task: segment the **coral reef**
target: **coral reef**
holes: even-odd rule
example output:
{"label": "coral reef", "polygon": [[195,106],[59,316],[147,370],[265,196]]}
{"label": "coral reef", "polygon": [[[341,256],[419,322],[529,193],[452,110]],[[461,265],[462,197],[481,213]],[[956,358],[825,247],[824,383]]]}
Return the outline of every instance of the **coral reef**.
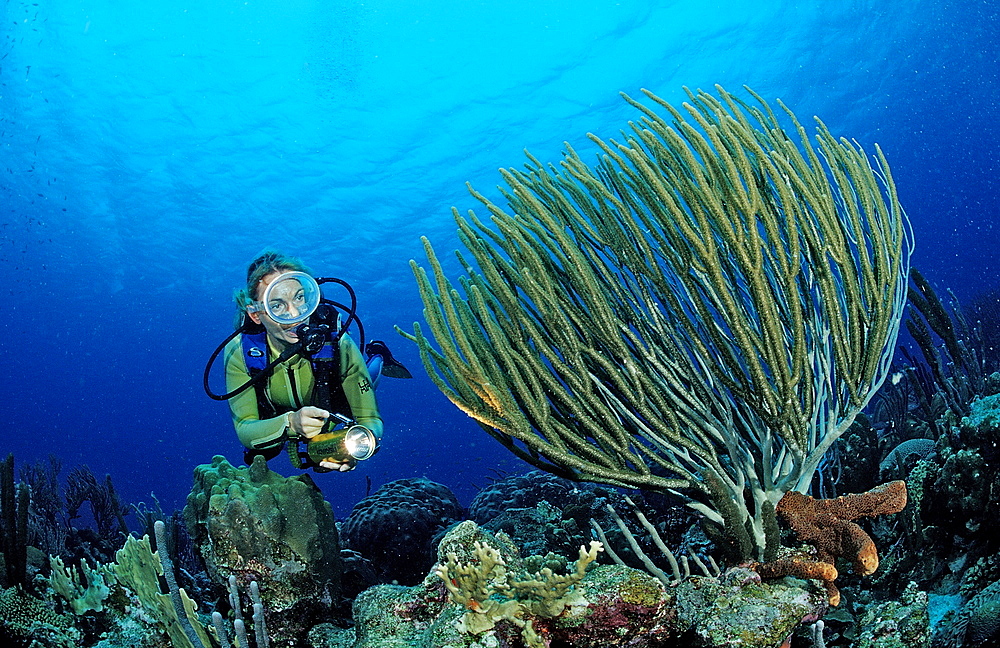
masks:
{"label": "coral reef", "polygon": [[[641,545],[635,533],[628,527],[626,522],[609,503],[605,507],[617,529],[626,542],[628,547],[644,569],[667,586],[673,585],[690,576],[690,566],[686,555],[681,554],[680,562],[665,541],[658,528],[654,526],[630,497],[626,496],[623,501],[633,509],[633,515],[659,553],[660,558],[668,563],[670,568],[670,576],[659,566]],[[604,544],[607,553],[616,564],[625,565],[625,561],[620,556],[621,546],[617,550],[608,544],[608,533],[598,520],[591,518],[590,525]],[[693,561],[706,576],[719,576],[719,568],[710,554],[707,559],[710,567],[693,550],[690,554]]]}
{"label": "coral reef", "polygon": [[[270,636],[267,628],[263,603],[260,596],[259,586],[256,581],[251,581],[249,589],[252,614],[251,616],[254,633],[256,648],[270,648]],[[236,577],[231,575],[228,582],[229,592],[229,602],[233,613],[232,634],[237,644],[241,648],[249,646],[249,637],[246,624],[242,610],[241,598]],[[226,627],[223,615],[217,610],[212,613],[212,622],[222,648],[230,648],[230,634]]]}
{"label": "coral reef", "polygon": [[453,527],[440,542],[436,570],[415,587],[380,585],[363,592],[354,603],[357,638],[353,648],[446,648],[495,646],[562,646],[566,648],[651,648],[671,645],[772,647],[785,640],[800,623],[818,618],[827,609],[823,592],[805,584],[761,583],[759,575],[747,570],[732,570],[718,578],[693,576],[669,589],[647,573],[622,565],[592,565],[596,552],[582,549],[580,559],[563,576],[550,571],[530,572],[531,560],[518,558],[517,550],[503,533],[493,535],[469,520]]}
{"label": "coral reef", "polygon": [[479,634],[492,629],[498,620],[508,620],[522,628],[522,636],[528,645],[537,648],[542,642],[534,630],[532,617],[555,618],[572,606],[588,604],[579,584],[603,547],[598,541],[591,542],[590,549],[581,546],[576,566],[565,575],[556,574],[548,567],[521,580],[507,570],[507,564],[497,550],[478,540],[474,545],[473,555],[468,563],[461,563],[454,552],[448,553],[446,563],[436,566],[435,573],[443,581],[453,603],[461,604],[468,610],[456,626],[462,633]]}
{"label": "coral reef", "polygon": [[[607,534],[602,540],[607,548],[612,547],[625,564],[638,568],[646,568],[641,554],[659,554],[651,534],[630,518],[626,520],[624,531],[616,522],[608,507],[623,509],[633,506],[622,492],[599,485],[575,482],[538,470],[496,481],[479,491],[469,507],[469,518],[493,533],[502,531],[514,541],[525,555],[570,555],[592,538],[591,526],[596,522]],[[668,544],[675,546],[683,544],[683,536],[696,521],[696,517],[677,497],[647,493],[633,495],[649,513],[652,524]],[[633,550],[626,533],[638,543],[639,553]]]}
{"label": "coral reef", "polygon": [[241,587],[248,588],[252,580],[258,582],[274,646],[292,645],[315,624],[333,618],[332,605],[338,595],[340,576],[340,562],[337,530],[331,508],[307,473],[287,478],[270,471],[262,457],[257,457],[249,468],[235,468],[219,455],[210,464],[196,467],[193,488],[184,511],[185,520],[211,580],[216,583],[225,583],[234,575]]}
{"label": "coral reef", "polygon": [[75,614],[80,615],[92,610],[99,612],[104,609],[104,601],[111,592],[104,576],[99,569],[91,569],[86,560],[83,560],[78,568],[73,567],[67,568],[59,556],[50,556],[50,564],[51,568],[49,583],[53,590],[64,598],[70,605]]}
{"label": "coral reef", "polygon": [[11,587],[0,591],[0,639],[7,645],[31,645],[57,648],[77,646],[81,639],[81,633],[73,627],[72,619],[66,615],[58,614],[41,601],[28,595],[16,587]]}
{"label": "coral reef", "polygon": [[581,484],[538,470],[519,475],[513,475],[493,482],[479,491],[469,506],[468,518],[492,532],[504,531],[526,554],[543,555],[548,553],[571,554],[589,539],[587,519],[595,514],[609,489],[596,488],[590,484]]}
{"label": "coral reef", "polygon": [[61,469],[61,460],[54,455],[49,455],[47,462],[40,462],[25,466],[22,470],[22,480],[27,483],[31,493],[31,505],[29,513],[29,542],[47,554],[57,555],[66,549],[66,540],[71,528],[65,508],[59,476]]}
{"label": "coral reef", "polygon": [[537,469],[523,474],[513,475],[492,482],[478,491],[468,508],[468,518],[482,526],[508,510],[533,508],[540,502],[544,501],[554,507],[561,509],[578,503],[582,491],[592,492],[594,488],[592,484],[578,483]]}
{"label": "coral reef", "polygon": [[899,601],[892,600],[875,602],[864,611],[858,624],[860,631],[853,644],[856,648],[929,648],[931,633],[928,614],[928,595],[911,583],[902,594]]}
{"label": "coral reef", "polygon": [[[47,555],[63,556],[68,564],[76,565],[85,559],[92,564],[111,562],[129,533],[126,518],[130,515],[132,507],[119,499],[110,475],[99,480],[86,465],[75,466],[66,480],[65,489],[60,483],[61,463],[57,457],[51,455],[47,461],[27,465],[21,470],[22,484],[30,493],[30,505],[27,534],[29,543]],[[89,512],[96,529],[85,526],[75,526],[84,504],[89,504]]]}
{"label": "coral reef", "polygon": [[[330,510],[307,478],[284,478],[269,472],[263,463],[237,469],[218,457],[209,465],[198,466],[186,514],[198,554],[212,564],[210,579],[218,591],[228,590],[228,599],[202,611],[178,583],[168,541],[168,526],[160,519],[153,524],[157,549],[153,552],[150,538],[129,538],[112,563],[67,565],[58,557],[51,558],[49,603],[10,591],[3,602],[29,623],[2,628],[20,641],[52,635],[48,645],[155,648],[205,648],[246,642],[252,626],[258,646],[307,646],[314,648],[457,648],[461,647],[664,648],[672,645],[774,647],[828,612],[826,592],[810,580],[824,580],[823,574],[791,568],[762,576],[744,567],[692,576],[685,565],[683,577],[663,580],[624,564],[602,564],[596,543],[578,548],[576,561],[552,554],[521,557],[521,547],[502,531],[494,533],[469,521],[453,524],[436,545],[435,560],[415,586],[378,585],[358,593],[353,604],[353,630],[335,626],[330,590],[311,590],[309,602],[297,601],[277,613],[269,610],[268,592],[286,592],[292,576],[311,569],[302,548],[314,550],[307,557],[317,560],[336,547],[336,534],[324,535],[321,530],[333,525],[332,514],[304,520],[303,510]],[[381,533],[390,518],[372,514],[378,502],[419,504],[419,493],[447,502],[451,493],[426,480],[405,480],[395,487],[407,497],[376,497],[354,521],[355,531],[365,538],[364,524],[375,524]],[[616,499],[612,492],[588,487],[559,491],[583,512]],[[617,493],[641,521],[635,527],[655,538],[660,534],[631,501]],[[550,523],[559,524],[555,509],[543,499],[520,512],[546,511]],[[862,512],[880,508],[874,504],[852,508]],[[294,559],[303,561],[301,569],[287,569]],[[251,593],[249,604],[241,599],[240,590]],[[294,509],[299,517],[284,520]],[[533,502],[527,492],[520,502]],[[399,534],[397,544],[409,542]]]}
{"label": "coral reef", "polygon": [[916,462],[926,459],[936,451],[937,445],[935,440],[923,438],[913,438],[902,442],[893,448],[882,460],[879,467],[879,475],[880,479],[905,478],[915,466]]}
{"label": "coral reef", "polygon": [[995,395],[974,400],[968,407],[969,415],[961,418],[949,414],[941,419],[939,425],[945,431],[938,437],[935,451],[916,463],[906,478],[910,502],[894,526],[874,526],[881,545],[894,547],[875,582],[884,586],[894,586],[900,591],[912,580],[926,589],[943,594],[960,594],[969,597],[1000,578],[1000,562],[996,558],[1000,548],[1000,539],[987,521],[993,513],[990,503],[1000,498],[1000,458],[995,441],[1000,432],[1000,397]]}
{"label": "coral reef", "polygon": [[[322,563],[337,547],[336,525],[310,477],[287,480],[259,465],[237,469],[219,458],[196,472],[188,513],[194,545],[209,573],[193,574],[196,563],[175,553],[188,550],[179,528],[153,521],[164,513],[147,513],[147,527],[157,540],[131,538],[110,562],[92,558],[119,540],[122,525],[109,502],[102,524],[110,538],[72,528],[58,495],[57,464],[32,468],[8,493],[29,492],[28,539],[63,550],[41,564],[33,547],[27,548],[26,588],[0,591],[0,639],[24,645],[160,648],[209,648],[224,638],[261,632],[255,643],[316,648],[522,648],[529,645],[565,648],[664,648],[668,646],[815,646],[863,648],[927,647],[933,622],[935,648],[1000,646],[1000,543],[987,521],[1000,492],[1000,453],[994,443],[1000,431],[1000,395],[969,401],[962,414],[943,407],[935,420],[936,440],[910,436],[933,428],[900,431],[861,419],[845,437],[865,453],[863,470],[854,467],[854,452],[841,448],[840,465],[828,471],[826,486],[841,491],[858,470],[857,483],[884,475],[905,478],[905,488],[896,483],[832,500],[787,494],[774,511],[791,526],[798,539],[815,547],[780,548],[774,560],[693,575],[685,568],[659,580],[629,560],[652,547],[652,537],[693,552],[690,517],[672,517],[673,502],[643,494],[648,526],[634,521],[638,510],[619,490],[569,481],[540,471],[495,481],[475,499],[469,513],[483,524],[461,523],[463,510],[446,487],[423,480],[400,480],[363,505],[349,526],[359,545],[381,544],[380,553],[345,551],[358,578],[347,598],[353,599],[353,622],[337,615],[331,582],[280,614],[265,613],[266,596],[289,586],[291,575],[314,569],[296,551]],[[589,540],[586,523],[601,516],[615,547],[631,535],[639,548],[621,564],[607,564],[609,551],[574,556]],[[394,560],[421,562],[413,585],[364,587],[401,569]],[[863,575],[880,563],[878,572],[865,579],[835,570],[834,559],[849,561]],[[606,508],[626,504],[633,515],[621,514],[622,530]],[[106,487],[108,481],[80,477],[73,493],[80,494],[84,483]],[[196,597],[178,581],[209,583]],[[904,498],[910,501],[900,515],[880,516],[899,507]],[[830,608],[839,585],[844,595],[839,608]],[[986,389],[1000,387],[1000,376],[985,379]],[[263,575],[256,598],[252,582]],[[251,604],[259,609],[258,621],[252,621]],[[393,533],[404,524],[410,534]]]}
{"label": "coral reef", "polygon": [[1000,646],[1000,581],[996,581],[968,600],[954,616],[945,619],[933,637],[933,648],[957,648],[972,647],[983,648]]}
{"label": "coral reef", "polygon": [[68,516],[70,522],[79,515],[79,510],[85,501],[89,503],[91,512],[97,527],[98,535],[105,538],[126,536],[129,532],[125,517],[129,512],[129,506],[120,501],[110,475],[106,475],[103,481],[99,480],[85,464],[74,468],[68,476],[65,497]]}
{"label": "coral reef", "polygon": [[380,487],[376,492],[357,503],[340,527],[342,541],[345,548],[355,551],[369,561],[381,582],[394,582],[406,585],[416,584],[423,578],[434,563],[435,549],[442,533],[450,525],[464,518],[464,511],[454,494],[447,487],[423,478],[395,480]]}
{"label": "coral reef", "polygon": [[686,629],[684,645],[710,647],[735,646],[779,646],[788,641],[795,629],[804,623],[810,623],[822,617],[827,609],[826,596],[822,591],[801,581],[779,581],[761,582],[759,575],[751,570],[737,567],[726,571],[718,578],[691,576],[676,588],[674,605],[679,624]]}
{"label": "coral reef", "polygon": [[[155,532],[158,549],[153,551],[149,536],[138,539],[131,536],[117,553],[115,562],[90,569],[86,564],[79,570],[65,568],[58,557],[52,557],[52,573],[48,581],[52,595],[62,599],[75,616],[65,615],[58,618],[68,630],[68,636],[80,635],[79,628],[94,628],[97,623],[105,628],[100,641],[78,641],[74,645],[94,645],[100,648],[163,648],[231,648],[230,636],[235,637],[240,648],[248,648],[248,623],[244,621],[241,598],[237,589],[235,576],[230,576],[228,602],[233,615],[232,630],[228,630],[224,617],[218,609],[212,612],[210,625],[198,612],[198,605],[177,583],[172,559],[166,552],[166,533],[164,521],[156,521]],[[251,594],[252,624],[257,648],[270,648],[270,639],[256,581],[251,581],[249,589]],[[41,601],[29,599],[36,605],[52,614],[52,610]],[[298,637],[285,638],[285,645],[299,644]]]}
{"label": "coral reef", "polygon": [[820,581],[825,588],[830,605],[835,607],[839,605],[841,600],[841,594],[834,582],[839,574],[835,566],[827,562],[818,560],[811,556],[805,556],[792,551],[790,555],[785,555],[765,563],[752,562],[746,565],[765,579],[783,578],[789,576]]}
{"label": "coral reef", "polygon": [[138,540],[130,536],[125,545],[116,555],[116,562],[109,566],[106,573],[112,576],[115,583],[125,588],[129,597],[134,597],[140,608],[153,619],[156,624],[165,630],[174,648],[202,648],[211,645],[205,628],[197,617],[197,604],[182,590],[169,587],[167,593],[161,592],[160,579],[165,576],[165,566],[160,554],[152,551],[148,535]]}
{"label": "coral reef", "polygon": [[787,522],[799,540],[811,544],[815,550],[815,556],[783,556],[763,563],[753,562],[748,565],[765,578],[774,578],[789,575],[820,580],[826,588],[830,604],[836,607],[840,602],[840,593],[834,582],[838,575],[835,565],[837,557],[849,560],[855,573],[861,575],[869,575],[877,569],[879,560],[874,540],[854,521],[860,518],[898,513],[906,506],[906,484],[902,480],[887,483],[860,494],[852,494],[831,499],[818,499],[796,492],[786,493],[776,508],[777,513]]}

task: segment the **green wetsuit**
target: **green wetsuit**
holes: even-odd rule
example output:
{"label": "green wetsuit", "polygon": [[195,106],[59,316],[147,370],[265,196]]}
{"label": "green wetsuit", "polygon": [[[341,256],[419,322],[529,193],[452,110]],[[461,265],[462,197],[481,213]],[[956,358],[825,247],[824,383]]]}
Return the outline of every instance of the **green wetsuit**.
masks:
{"label": "green wetsuit", "polygon": [[[266,449],[280,444],[288,432],[288,413],[307,405],[316,405],[312,402],[314,381],[311,363],[299,354],[277,366],[266,383],[266,394],[276,410],[283,413],[271,418],[260,420],[258,409],[256,390],[251,388],[229,400],[237,435],[244,446],[251,449]],[[346,334],[341,337],[339,347],[340,377],[351,412],[340,412],[371,430],[380,441],[383,430],[383,425],[378,409],[370,374],[360,351],[355,342]],[[227,390],[231,391],[242,385],[250,378],[243,355],[240,336],[236,336],[224,350]],[[275,359],[279,354],[268,340],[268,361]]]}

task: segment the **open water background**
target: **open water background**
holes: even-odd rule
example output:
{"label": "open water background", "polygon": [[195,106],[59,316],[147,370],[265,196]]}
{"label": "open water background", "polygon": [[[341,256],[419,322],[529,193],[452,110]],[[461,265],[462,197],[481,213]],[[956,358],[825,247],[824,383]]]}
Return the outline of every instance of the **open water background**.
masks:
{"label": "open water background", "polygon": [[[423,258],[419,237],[427,235],[444,255],[458,245],[450,207],[477,208],[464,183],[496,196],[497,168],[522,165],[524,148],[543,161],[558,161],[564,140],[590,155],[586,132],[613,138],[635,114],[618,95],[648,88],[674,103],[684,99],[683,87],[740,89],[744,83],[769,100],[780,98],[804,120],[818,114],[835,133],[885,150],[917,236],[914,262],[936,285],[968,300],[1000,283],[997,234],[1000,158],[998,115],[998,4],[981,0],[621,0],[508,0],[502,3],[449,0],[201,0],[197,2],[94,0],[4,0],[0,10],[0,356],[2,453],[14,452],[19,465],[60,456],[64,475],[79,463],[111,475],[124,500],[149,502],[153,492],[167,511],[183,505],[194,467],[220,453],[236,464],[242,456],[225,405],[207,399],[200,383],[206,358],[233,326],[232,292],[242,284],[247,262],[266,245],[300,256],[320,275],[341,277],[356,287],[368,338],[384,338],[417,379],[383,382],[379,395],[387,428],[383,450],[355,472],[315,477],[340,516],[367,491],[396,478],[424,476],[452,487],[465,505],[489,477],[526,469],[442,397],[423,372],[415,348],[391,330],[423,319],[408,261]],[[279,457],[271,465],[289,475],[292,469]]]}

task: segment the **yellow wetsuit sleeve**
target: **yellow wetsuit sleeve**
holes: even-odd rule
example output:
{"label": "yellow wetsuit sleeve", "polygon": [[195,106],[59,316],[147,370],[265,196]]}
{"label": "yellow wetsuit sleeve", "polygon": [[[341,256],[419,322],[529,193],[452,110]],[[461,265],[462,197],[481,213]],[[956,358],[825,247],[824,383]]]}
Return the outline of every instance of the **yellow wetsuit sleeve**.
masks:
{"label": "yellow wetsuit sleeve", "polygon": [[[228,401],[239,441],[246,447],[251,449],[267,447],[278,443],[284,438],[288,425],[286,413],[263,421],[259,417],[255,389],[251,387]],[[228,344],[224,352],[225,359],[227,391],[231,391],[246,383],[249,377],[242,349],[240,337],[238,336]]]}
{"label": "yellow wetsuit sleeve", "polygon": [[346,333],[340,340],[340,363],[342,383],[346,398],[351,408],[353,417],[357,423],[370,429],[380,441],[383,433],[383,422],[380,415],[371,378],[365,361],[357,345]]}

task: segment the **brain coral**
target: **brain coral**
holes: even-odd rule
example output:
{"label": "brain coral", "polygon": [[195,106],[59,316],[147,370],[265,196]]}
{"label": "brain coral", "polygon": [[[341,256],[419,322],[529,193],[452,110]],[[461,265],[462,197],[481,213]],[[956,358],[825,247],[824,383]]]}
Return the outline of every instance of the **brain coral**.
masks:
{"label": "brain coral", "polygon": [[556,507],[563,508],[579,499],[573,495],[580,487],[587,487],[541,471],[532,471],[522,475],[514,475],[493,483],[481,490],[473,500],[469,508],[469,518],[481,526],[497,516],[511,509],[520,509],[533,508],[543,500]]}
{"label": "brain coral", "polygon": [[341,526],[341,538],[346,548],[354,550],[370,561],[383,582],[395,581],[405,585],[414,585],[425,577],[434,563],[438,536],[451,524],[464,518],[464,512],[456,497],[447,487],[423,478],[397,480],[386,484],[357,504]]}
{"label": "brain coral", "polygon": [[949,625],[940,629],[933,642],[934,648],[961,648],[965,647],[990,648],[1000,645],[1000,580],[992,584],[971,599],[963,606],[955,620]]}

